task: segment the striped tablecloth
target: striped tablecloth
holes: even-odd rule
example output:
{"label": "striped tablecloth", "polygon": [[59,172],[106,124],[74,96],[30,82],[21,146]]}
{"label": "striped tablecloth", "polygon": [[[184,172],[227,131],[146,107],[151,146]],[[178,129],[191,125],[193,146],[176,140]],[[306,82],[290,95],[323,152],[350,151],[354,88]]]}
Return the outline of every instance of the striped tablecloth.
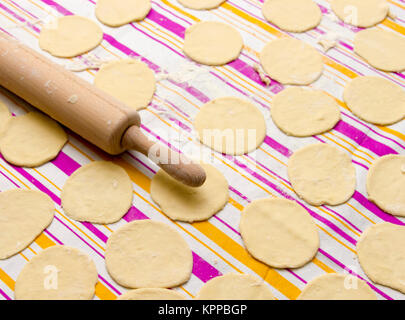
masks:
{"label": "striped tablecloth", "polygon": [[[97,159],[109,159],[107,155],[69,131],[69,142],[54,161],[35,169],[17,168],[0,159],[0,191],[17,188],[42,190],[55,201],[56,213],[53,223],[25,250],[9,259],[0,261],[0,299],[13,299],[13,288],[19,272],[30,259],[47,247],[57,244],[64,244],[79,248],[93,258],[98,268],[99,280],[96,289],[96,299],[114,299],[125,290],[114,282],[107,273],[104,262],[105,243],[112,232],[127,222],[138,219],[155,219],[171,225],[185,238],[192,248],[194,260],[193,274],[189,282],[175,289],[192,298],[206,281],[221,274],[232,272],[253,274],[264,279],[278,299],[295,299],[308,281],[321,274],[333,272],[350,272],[366,280],[377,293],[380,299],[403,299],[405,296],[396,291],[371,283],[362,271],[356,258],[355,245],[362,231],[372,224],[387,221],[402,225],[404,220],[386,214],[367,199],[365,185],[367,171],[374,159],[387,154],[405,154],[405,121],[389,127],[374,126],[359,120],[342,104],[342,93],[346,82],[358,75],[378,75],[401,86],[405,86],[405,74],[378,72],[353,53],[353,37],[359,29],[344,24],[336,19],[327,0],[316,0],[324,15],[319,27],[303,34],[287,33],[266,22],[261,15],[262,0],[230,0],[214,11],[194,11],[185,9],[175,0],[152,0],[152,10],[144,21],[114,29],[101,25],[105,33],[103,43],[92,52],[93,56],[105,60],[128,57],[141,58],[162,80],[157,83],[157,91],[150,106],[141,112],[144,131],[152,138],[159,138],[165,144],[167,132],[179,136],[172,143],[184,152],[198,146],[192,127],[192,121],[201,106],[211,99],[229,95],[250,99],[265,115],[268,128],[266,140],[255,154],[235,157],[212,153],[215,166],[221,170],[229,181],[230,201],[224,209],[209,221],[189,224],[170,221],[152,201],[149,192],[151,179],[157,168],[141,155],[131,152],[111,160],[126,169],[133,181],[134,194],[133,207],[121,221],[112,225],[96,225],[74,221],[68,218],[60,207],[60,192],[67,178],[82,165]],[[323,89],[335,97],[341,106],[342,119],[332,132],[308,138],[288,137],[278,130],[268,115],[273,96],[284,88],[274,81],[266,88],[253,67],[258,61],[258,53],[267,42],[278,37],[295,37],[310,43],[323,53],[325,68],[323,76],[310,87]],[[241,212],[246,204],[255,199],[264,197],[282,197],[294,199],[309,211],[319,228],[321,246],[315,258],[305,266],[296,270],[270,268],[252,258],[244,248],[238,229]],[[343,205],[313,207],[300,200],[293,191],[287,177],[286,164],[292,153],[302,146],[318,142],[327,143],[351,154],[357,171],[358,185],[353,198]],[[53,17],[75,14],[89,17],[95,21],[95,0],[0,0],[0,29],[11,34],[38,51],[38,36],[42,25]],[[245,46],[240,58],[222,67],[200,67],[189,62],[181,51],[186,27],[200,20],[220,20],[238,29],[244,38]],[[395,21],[387,19],[377,27],[405,34],[405,0],[389,0],[392,11],[398,17]],[[25,113],[30,107],[14,96],[1,91],[0,98],[16,116]],[[318,36],[332,31],[338,33],[340,40],[337,47],[325,53],[317,43]],[[61,64],[80,62],[87,63],[89,56],[67,60],[51,58]],[[89,81],[93,81],[96,70],[87,70],[78,74]],[[167,73],[181,76],[167,78]]]}

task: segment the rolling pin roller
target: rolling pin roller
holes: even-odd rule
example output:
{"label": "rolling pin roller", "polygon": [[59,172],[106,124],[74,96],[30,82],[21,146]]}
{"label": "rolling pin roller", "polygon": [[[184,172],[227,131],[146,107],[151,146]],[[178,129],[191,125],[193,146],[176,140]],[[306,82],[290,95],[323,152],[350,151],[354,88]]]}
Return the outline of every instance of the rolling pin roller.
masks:
{"label": "rolling pin roller", "polygon": [[[148,156],[153,155],[152,159],[164,170],[173,177],[187,185],[195,187],[200,186],[204,183],[206,176],[204,171],[200,165],[193,163],[183,156],[156,144],[148,139],[140,130],[140,118],[138,113],[104,92],[38,53],[10,37],[4,33],[0,31],[0,85],[14,93],[103,150],[112,155],[116,155],[130,149],[138,151]],[[168,162],[157,161],[160,155],[168,154]],[[169,161],[173,159],[178,161]]]}

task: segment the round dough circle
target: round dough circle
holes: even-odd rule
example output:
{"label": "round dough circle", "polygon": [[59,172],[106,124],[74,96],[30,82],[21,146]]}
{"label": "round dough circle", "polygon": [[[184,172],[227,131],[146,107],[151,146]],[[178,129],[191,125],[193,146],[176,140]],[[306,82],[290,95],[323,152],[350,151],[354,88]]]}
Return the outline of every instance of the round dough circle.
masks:
{"label": "round dough circle", "polygon": [[246,248],[252,256],[264,263],[272,267],[279,268],[297,268],[302,266],[309,262],[317,253],[319,246],[319,237],[316,225],[306,210],[294,202],[286,199],[275,198],[273,199],[265,199],[255,200],[245,207],[241,217],[240,228],[241,235]]}
{"label": "round dough circle", "polygon": [[357,33],[354,38],[354,51],[368,62],[372,66],[383,71],[394,72],[401,72],[405,70],[405,45],[405,38],[401,35],[383,29],[374,28],[363,30]]}
{"label": "round dough circle", "polygon": [[289,38],[281,38],[270,42],[263,48],[260,54],[260,60],[264,70],[271,78],[283,84],[307,85],[318,79],[322,75],[323,67],[322,56],[316,49],[300,40]]}
{"label": "round dough circle", "polygon": [[289,135],[300,137],[310,136],[323,133],[332,129],[340,119],[340,109],[335,99],[329,96],[324,92],[320,90],[310,90],[298,87],[289,87],[279,93],[274,97],[271,109],[271,115],[274,122],[283,132]]}
{"label": "round dough circle", "polygon": [[50,53],[51,55],[62,58],[68,58],[77,56],[87,52],[97,47],[102,42],[103,36],[103,31],[98,25],[91,20],[84,17],[71,15],[58,18],[42,28],[39,38],[39,45],[41,49]]}
{"label": "round dough circle", "polygon": [[193,259],[191,250],[186,242],[179,233],[164,223],[150,220],[142,220],[138,221],[134,221],[122,227],[111,235],[107,242],[105,258],[107,269],[112,278],[119,284],[125,287],[132,288],[169,288],[178,286],[188,281],[191,275],[193,264]]}
{"label": "round dough circle", "polygon": [[171,219],[188,222],[201,221],[208,219],[218,212],[225,206],[229,199],[228,182],[220,171],[211,165],[205,164],[201,164],[206,173],[206,182],[201,186],[196,188],[187,186],[170,177],[165,171],[159,170],[152,179],[151,188],[151,197]]}
{"label": "round dough circle", "polygon": [[360,76],[350,81],[346,88],[345,88],[343,97],[346,104],[355,115],[365,121],[379,125],[389,125],[402,120],[405,116],[405,92],[402,88],[388,80],[379,77],[367,76]]}
{"label": "round dough circle", "polygon": [[139,110],[147,107],[152,100],[156,87],[156,82],[154,72],[143,62],[133,59],[123,59],[118,61],[113,61],[102,66],[95,76],[94,83],[97,87],[103,90],[116,98],[135,110]]}
{"label": "round dough circle", "polygon": [[240,155],[248,153],[255,150],[261,145],[265,138],[266,134],[266,124],[263,114],[250,102],[234,97],[225,97],[210,101],[201,108],[194,121],[194,126],[199,136],[200,141],[212,149],[221,153],[233,155]]}
{"label": "round dough circle", "polygon": [[177,1],[185,7],[196,10],[207,10],[216,8],[226,1],[227,0],[179,0]]}
{"label": "round dough circle", "polygon": [[386,212],[395,215],[405,217],[405,156],[401,155],[388,155],[381,157],[374,162],[370,168],[367,177],[367,192],[370,200],[377,204],[376,205]]}
{"label": "round dough circle", "polygon": [[122,218],[127,212],[131,206],[133,197],[132,183],[126,171],[120,167],[110,162],[104,161],[95,161],[84,166],[75,171],[68,179],[63,187],[61,195],[61,200],[62,206],[67,215],[71,218],[78,221],[83,221],[101,224],[107,224],[116,222]]}
{"label": "round dough circle", "polygon": [[8,122],[12,117],[10,112],[7,107],[7,106],[0,101],[0,134],[4,131],[6,126]]}
{"label": "round dough circle", "polygon": [[21,251],[34,241],[36,237],[40,234],[49,226],[53,219],[54,215],[54,205],[51,199],[45,194],[39,191],[29,190],[16,189],[7,191],[0,192],[0,259],[6,259]]}
{"label": "round dough circle", "polygon": [[405,227],[389,223],[381,223],[373,225],[364,231],[357,243],[356,249],[360,264],[367,276],[374,282],[400,291],[405,294],[405,254],[403,250],[403,244],[405,240]]}
{"label": "round dough circle", "polygon": [[325,204],[330,205],[338,205],[343,203],[350,199],[354,192],[356,187],[356,172],[350,156],[346,153],[330,145],[320,143],[314,144],[301,148],[292,155],[288,163],[288,175],[293,188],[300,198],[312,205],[317,206]]}
{"label": "round dough circle", "polygon": [[377,297],[374,291],[370,288],[366,282],[352,275],[346,274],[348,275],[332,273],[322,275],[312,280],[307,284],[302,292],[296,300],[377,300]]}
{"label": "round dough circle", "polygon": [[101,21],[104,24],[113,27],[118,27],[129,23],[135,21],[140,21],[144,19],[148,14],[151,9],[151,4],[150,0],[98,0],[96,6],[95,12],[97,19]]}
{"label": "round dough circle", "polygon": [[22,116],[14,117],[7,123],[4,134],[0,138],[0,149],[2,154],[7,161],[17,166],[32,167],[37,167],[55,158],[66,143],[67,141],[67,136],[65,132],[59,124],[50,118],[38,112],[30,112]]}
{"label": "round dough circle", "polygon": [[381,22],[386,18],[389,13],[389,6],[386,0],[331,0],[331,8],[340,19],[346,23],[356,26],[365,28],[373,26]]}
{"label": "round dough circle", "polygon": [[212,279],[205,283],[199,292],[196,299],[201,300],[275,300],[275,298],[268,287],[265,285],[264,281],[251,275],[243,274],[236,274],[230,273],[222,276],[219,276]]}
{"label": "round dough circle", "polygon": [[237,59],[243,47],[243,39],[236,29],[222,22],[207,21],[194,24],[188,28],[185,33],[184,45],[183,50],[186,55],[193,60],[199,63],[207,65],[223,65],[236,59]]}
{"label": "round dough circle", "polygon": [[117,300],[186,300],[186,298],[181,294],[173,290],[166,289],[160,288],[145,288],[141,289],[137,289],[128,291],[120,296],[119,296]]}
{"label": "round dough circle", "polygon": [[[89,300],[93,298],[95,291],[95,286],[98,280],[98,275],[96,267],[94,263],[89,256],[74,248],[66,246],[61,246],[57,245],[46,249],[36,256],[34,256],[21,272],[18,277],[15,286],[15,298],[18,300]],[[46,289],[47,282],[52,289]],[[56,289],[52,288],[56,285]]]}
{"label": "round dough circle", "polygon": [[263,15],[269,22],[274,24],[283,30],[291,32],[304,32],[314,28],[319,25],[322,15],[321,11],[318,5],[311,0],[266,0],[262,8]]}

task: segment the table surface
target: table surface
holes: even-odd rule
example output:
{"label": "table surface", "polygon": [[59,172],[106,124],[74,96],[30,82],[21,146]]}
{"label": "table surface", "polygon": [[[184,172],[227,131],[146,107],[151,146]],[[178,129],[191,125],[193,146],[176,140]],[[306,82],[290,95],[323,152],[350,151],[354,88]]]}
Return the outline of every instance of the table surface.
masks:
{"label": "table surface", "polygon": [[[377,293],[379,299],[404,299],[404,295],[385,287],[372,284],[359,266],[355,246],[360,235],[368,226],[385,221],[402,224],[405,220],[386,214],[368,200],[365,187],[366,174],[373,161],[386,154],[405,154],[405,121],[386,127],[371,125],[356,118],[342,102],[342,93],[346,82],[359,75],[377,75],[405,87],[405,74],[379,72],[368,65],[353,52],[353,37],[360,29],[339,22],[330,9],[330,1],[316,0],[324,14],[320,27],[302,34],[287,33],[266,22],[261,13],[262,0],[229,0],[213,11],[196,11],[185,9],[175,0],[153,0],[151,12],[144,21],[117,28],[110,28],[99,23],[94,14],[95,0],[1,0],[0,5],[0,30],[7,32],[39,52],[38,35],[43,24],[58,16],[75,14],[89,17],[98,23],[105,32],[103,43],[89,55],[67,60],[49,57],[58,63],[66,65],[88,64],[95,59],[109,60],[129,57],[142,59],[154,70],[159,80],[156,93],[150,106],[140,112],[145,133],[154,140],[159,136],[164,144],[168,141],[186,153],[200,146],[193,131],[192,122],[200,107],[210,99],[230,95],[244,98],[253,102],[265,114],[268,130],[265,141],[255,153],[238,157],[226,156],[204,149],[229,181],[230,201],[223,210],[206,222],[189,224],[170,221],[152,201],[149,192],[151,179],[157,168],[144,157],[134,152],[128,152],[119,157],[111,158],[69,131],[69,142],[55,160],[38,168],[30,169],[15,167],[0,159],[0,191],[16,188],[37,189],[46,193],[55,201],[56,213],[54,221],[27,249],[9,259],[0,261],[0,299],[14,299],[13,288],[19,272],[31,258],[49,246],[63,244],[76,247],[90,255],[97,265],[99,276],[95,299],[113,299],[126,290],[115,283],[106,272],[104,261],[105,243],[112,232],[129,221],[137,219],[155,219],[171,225],[186,239],[193,251],[194,265],[191,280],[176,290],[191,298],[196,295],[203,283],[218,275],[231,272],[252,274],[264,279],[277,299],[295,299],[309,280],[328,272],[352,273],[366,280]],[[267,42],[278,37],[292,37],[306,41],[316,47],[323,55],[325,70],[321,78],[310,87],[324,90],[336,98],[341,106],[342,119],[331,132],[307,138],[286,137],[274,124],[269,114],[273,96],[284,88],[274,81],[269,87],[263,84],[253,66],[258,63],[258,53]],[[319,251],[314,259],[304,267],[292,270],[271,268],[252,258],[244,248],[238,229],[241,211],[251,200],[273,196],[294,199],[307,208],[318,226],[321,243]],[[67,217],[60,205],[60,192],[67,178],[79,167],[91,161],[108,158],[126,169],[133,181],[134,195],[133,206],[123,220],[111,225],[96,225],[74,221]],[[306,145],[320,142],[330,144],[352,155],[357,174],[357,189],[352,199],[341,206],[310,206],[297,197],[288,180],[286,167],[288,159],[294,151]],[[217,67],[198,66],[186,59],[182,51],[184,32],[187,27],[201,20],[219,20],[238,28],[244,39],[245,46],[240,58],[225,66]],[[397,15],[397,20],[386,19],[377,27],[405,35],[405,0],[389,0],[391,11]],[[30,107],[16,97],[1,90],[0,98],[15,115],[25,114]],[[325,53],[317,42],[318,36],[332,32],[338,34],[340,39],[337,47]],[[77,74],[92,82],[97,70],[87,70]]]}

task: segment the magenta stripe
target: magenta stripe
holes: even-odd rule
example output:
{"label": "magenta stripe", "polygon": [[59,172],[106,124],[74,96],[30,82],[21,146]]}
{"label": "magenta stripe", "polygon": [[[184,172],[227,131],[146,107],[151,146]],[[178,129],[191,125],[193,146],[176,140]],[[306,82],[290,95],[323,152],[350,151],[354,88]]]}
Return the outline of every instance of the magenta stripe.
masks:
{"label": "magenta stripe", "polygon": [[390,154],[397,154],[397,152],[388,146],[381,143],[371,138],[361,131],[354,127],[340,120],[334,129],[355,141],[358,144],[370,150],[379,156]]}
{"label": "magenta stripe", "polygon": [[[56,166],[62,171],[66,173],[71,170],[71,167],[77,168],[81,166],[78,163],[69,157],[64,153],[63,160],[63,167],[60,162]],[[133,205],[128,212],[123,218],[128,222],[137,219],[150,219],[148,217],[135,207]],[[90,223],[86,222],[82,222],[83,225],[92,232],[100,239],[104,242],[107,242],[108,237]],[[206,269],[204,266],[210,266],[207,261],[205,264],[196,266],[197,270],[201,270]],[[211,269],[212,269],[216,269],[211,266],[211,268],[206,270],[206,273],[209,273]],[[201,274],[195,274],[195,276],[199,277],[203,282],[204,280],[200,278]],[[199,263],[202,259],[194,262]]]}
{"label": "magenta stripe", "polygon": [[291,274],[299,280],[305,284],[307,284],[307,281],[302,278],[296,273],[294,272],[290,269],[284,269]]}
{"label": "magenta stripe", "polygon": [[328,220],[324,218],[307,207],[302,203],[298,201],[280,189],[274,184],[265,178],[255,172],[237,160],[231,157],[227,158],[232,161],[241,168],[242,168],[249,173],[254,177],[268,186],[279,194],[283,197],[287,199],[291,200],[297,203],[307,210],[313,217],[322,222],[333,230],[349,242],[355,245],[356,241],[342,230]]}
{"label": "magenta stripe", "polygon": [[194,252],[193,253],[193,262],[194,260],[193,269],[193,274],[195,274],[201,281],[206,282],[213,278],[214,278],[221,275],[221,273],[215,268],[209,264],[198,255]]}
{"label": "magenta stripe", "polygon": [[3,290],[2,291],[0,287],[0,294],[7,300],[12,300]]}
{"label": "magenta stripe", "polygon": [[268,136],[266,136],[264,140],[264,143],[268,145],[272,148],[277,151],[281,154],[288,158],[294,153],[291,151],[286,147],[282,145],[275,140]]}
{"label": "magenta stripe", "polygon": [[69,157],[62,151],[58,154],[58,155],[52,162],[55,166],[61,169],[65,174],[69,176],[80,167],[80,164],[75,161]]}
{"label": "magenta stripe", "polygon": [[9,9],[9,8],[0,3],[0,8],[1,8],[12,16],[16,19],[21,22],[27,22],[27,23],[31,28],[37,32],[40,32],[40,30],[34,25],[28,22],[24,19],[22,18],[14,12]]}
{"label": "magenta stripe", "polygon": [[350,273],[363,280],[367,282],[367,283],[372,289],[378,293],[383,297],[388,300],[394,300],[391,297],[379,289],[370,282],[360,276],[354,272],[349,268],[347,267],[342,263],[337,260],[332,256],[322,249],[319,249],[319,252],[332,261],[337,265],[343,269],[348,271],[350,270]]}
{"label": "magenta stripe", "polygon": [[372,212],[377,216],[383,220],[394,224],[401,225],[405,225],[403,222],[394,216],[386,213],[384,212],[377,206],[372,202],[370,201],[363,195],[357,191],[354,192],[353,198],[368,210]]}
{"label": "magenta stripe", "polygon": [[[127,47],[120,43],[112,37],[106,34],[104,38],[109,42],[109,43],[128,55],[132,55],[139,56],[139,55]],[[238,59],[235,63],[241,67],[241,69],[236,69],[240,72],[246,75],[249,74],[254,77],[257,77],[257,73],[253,69],[253,68],[247,65],[243,62]],[[357,133],[350,130],[351,126],[342,121],[342,133],[355,141],[356,135],[351,135]],[[203,97],[205,102],[209,100],[209,99],[196,89],[188,87],[187,85],[183,84],[187,88],[183,88],[193,95],[197,93],[198,97],[197,98]],[[154,11],[150,19],[165,27],[165,25],[161,23],[161,19],[168,20],[167,18]],[[387,152],[387,150],[392,149],[387,146],[379,147],[377,146],[376,150],[373,150],[374,148],[373,144],[368,144],[367,142],[366,147],[377,154],[378,150],[380,151],[385,147]],[[177,26],[173,29],[172,27],[166,29],[171,30],[181,36],[181,31],[179,34],[179,30],[183,29],[183,32],[185,28],[173,22],[170,24]],[[235,89],[246,95],[246,94],[225,80],[215,74],[211,72],[211,73],[219,78],[224,81]],[[146,60],[145,60],[153,70],[157,69],[160,70],[160,68]],[[368,138],[369,139],[380,145],[382,145],[381,143],[375,140]],[[40,0],[46,2],[50,2],[55,3],[51,0]],[[156,39],[155,40],[165,45],[165,44],[160,41]],[[59,11],[62,12],[67,12],[71,13],[65,9],[65,11]],[[148,36],[149,35],[140,30],[140,31]],[[252,72],[246,70],[253,70]],[[362,132],[356,129],[355,130]],[[255,79],[251,79],[255,81]],[[184,37],[184,31],[183,34]]]}

